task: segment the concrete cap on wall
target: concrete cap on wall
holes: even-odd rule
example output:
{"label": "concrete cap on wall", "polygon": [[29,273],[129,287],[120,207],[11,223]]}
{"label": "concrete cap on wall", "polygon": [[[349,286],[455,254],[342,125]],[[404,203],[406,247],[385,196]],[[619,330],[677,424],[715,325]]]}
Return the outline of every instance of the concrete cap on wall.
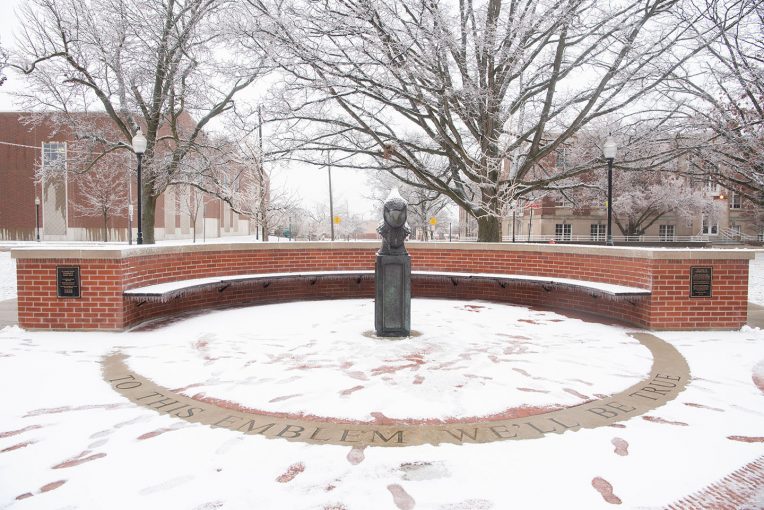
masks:
{"label": "concrete cap on wall", "polygon": [[[75,244],[13,248],[10,255],[15,259],[119,259],[135,257],[187,253],[272,250],[377,250],[381,242],[374,241],[339,242],[289,242],[277,243],[247,242],[243,243],[169,244],[118,246],[79,246]],[[685,260],[692,259],[715,260],[728,260],[732,259],[749,260],[755,257],[755,250],[745,249],[622,247],[612,247],[592,245],[575,245],[527,243],[423,242],[411,241],[408,246],[415,253],[420,250],[463,251],[494,251],[546,253],[599,256],[661,260]]]}

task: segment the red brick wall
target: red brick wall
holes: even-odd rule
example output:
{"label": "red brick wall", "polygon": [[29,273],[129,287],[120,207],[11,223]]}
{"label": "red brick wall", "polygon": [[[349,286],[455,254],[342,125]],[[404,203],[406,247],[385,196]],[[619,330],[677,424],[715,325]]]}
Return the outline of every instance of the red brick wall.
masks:
{"label": "red brick wall", "polygon": [[[303,247],[295,243],[287,246],[212,250],[190,247],[171,253],[161,247],[139,256],[126,249],[124,258],[108,259],[60,258],[17,258],[20,325],[33,329],[122,329],[150,319],[203,309],[292,300],[373,296],[373,282],[367,279],[357,284],[355,279],[307,281],[275,281],[266,289],[261,283],[235,284],[220,293],[216,288],[192,294],[164,303],[123,300],[122,292],[131,288],[186,279],[237,274],[329,270],[354,270],[373,269],[376,247]],[[455,286],[449,279],[415,278],[411,293],[416,297],[437,297],[502,301],[555,309],[596,314],[621,322],[656,329],[735,329],[745,324],[747,313],[748,260],[724,259],[660,259],[660,250],[644,252],[644,258],[566,252],[564,248],[529,251],[478,249],[418,248],[410,247],[413,270],[498,273],[561,277],[625,285],[652,290],[651,297],[612,299],[582,291],[560,288],[546,289],[536,285],[509,284],[503,287],[495,282],[462,280]],[[56,298],[55,270],[56,265],[80,265],[82,278],[82,299]],[[689,298],[690,269],[693,265],[713,267],[713,296],[709,298]]]}
{"label": "red brick wall", "polygon": [[[30,329],[121,329],[126,326],[123,310],[123,286],[122,282],[124,262],[119,259],[17,259],[18,308],[19,322],[22,327]],[[81,275],[81,298],[58,298],[56,286],[56,266],[79,266]]]}
{"label": "red brick wall", "polygon": [[[749,265],[748,260],[717,260],[689,259],[687,260],[653,260],[649,271],[653,276],[650,316],[650,326],[654,329],[737,329],[747,322],[748,285]],[[690,270],[693,266],[712,267],[712,298],[689,298]]]}
{"label": "red brick wall", "polygon": [[3,141],[13,145],[0,144],[0,230],[5,232],[7,238],[34,240],[35,224],[35,200],[34,166],[40,155],[40,151],[25,146],[40,147],[41,131],[39,127],[22,125],[19,120],[19,114],[0,112],[0,131]]}

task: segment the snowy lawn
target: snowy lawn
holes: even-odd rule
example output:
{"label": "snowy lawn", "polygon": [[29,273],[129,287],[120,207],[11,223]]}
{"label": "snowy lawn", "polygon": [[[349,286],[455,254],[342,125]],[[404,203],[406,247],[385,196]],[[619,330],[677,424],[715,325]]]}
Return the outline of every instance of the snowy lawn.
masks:
{"label": "snowy lawn", "polygon": [[[168,386],[198,384],[193,391],[269,409],[321,411],[324,415],[364,418],[373,410],[396,415],[455,415],[489,413],[506,405],[575,404],[576,396],[566,391],[608,393],[625,388],[646,372],[646,351],[620,328],[589,323],[527,308],[472,302],[417,300],[412,327],[423,334],[410,340],[382,342],[364,335],[374,321],[368,299],[351,302],[319,302],[215,312],[151,331],[120,333],[58,333],[26,332],[14,327],[0,331],[0,508],[131,509],[135,508],[242,509],[407,509],[606,508],[619,499],[625,508],[661,507],[696,492],[764,456],[764,332],[748,328],[735,332],[658,333],[686,357],[693,377],[685,391],[662,407],[617,425],[548,435],[540,439],[476,444],[391,448],[309,445],[188,423],[130,403],[103,381],[100,360],[107,353],[126,352],[130,366]],[[751,483],[739,485],[752,509],[764,506],[764,494],[751,495]],[[355,386],[365,386],[343,397],[340,391]],[[542,392],[516,391],[518,387],[538,389]],[[700,502],[715,503],[701,493]]]}

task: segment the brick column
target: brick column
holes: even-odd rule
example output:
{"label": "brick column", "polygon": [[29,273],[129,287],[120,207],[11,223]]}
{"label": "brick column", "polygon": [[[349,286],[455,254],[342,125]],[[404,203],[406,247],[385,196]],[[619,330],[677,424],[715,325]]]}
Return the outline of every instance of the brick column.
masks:
{"label": "brick column", "polygon": [[[20,326],[27,329],[49,329],[53,330],[82,329],[119,330],[125,327],[123,308],[122,286],[123,264],[121,259],[37,258],[19,258],[17,264],[18,310]],[[76,266],[80,268],[81,281],[80,286],[81,298],[57,298],[56,271],[57,266]]]}

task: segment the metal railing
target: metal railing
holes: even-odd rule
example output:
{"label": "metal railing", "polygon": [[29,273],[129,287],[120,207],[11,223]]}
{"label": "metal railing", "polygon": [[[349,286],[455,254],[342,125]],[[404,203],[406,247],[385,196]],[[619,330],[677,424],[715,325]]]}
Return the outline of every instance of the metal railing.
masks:
{"label": "metal railing", "polygon": [[735,229],[727,227],[727,228],[720,229],[719,236],[721,239],[726,240],[732,242],[753,242],[758,241],[757,236],[745,234]]}
{"label": "metal railing", "polygon": [[[568,242],[577,243],[604,244],[607,239],[604,235],[597,236],[585,235],[567,235],[559,236],[554,234],[542,235],[515,235],[515,243],[522,243],[528,242],[535,243],[564,243]],[[675,236],[653,236],[644,235],[640,236],[613,236],[614,243],[705,243],[710,242],[709,235]],[[460,239],[453,238],[455,242],[477,242],[477,236],[467,236]],[[512,235],[502,237],[502,242],[512,242]]]}

